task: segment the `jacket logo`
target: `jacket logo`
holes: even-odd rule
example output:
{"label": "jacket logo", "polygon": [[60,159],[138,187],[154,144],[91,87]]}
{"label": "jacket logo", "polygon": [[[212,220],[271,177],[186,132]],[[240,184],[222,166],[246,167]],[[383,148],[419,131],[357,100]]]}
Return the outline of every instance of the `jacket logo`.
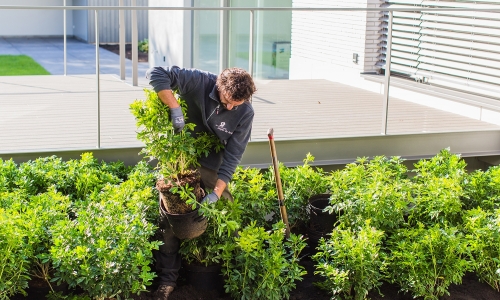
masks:
{"label": "jacket logo", "polygon": [[225,128],[225,122],[221,122],[220,125],[216,125],[216,127],[218,130],[232,135],[234,133],[230,131]]}

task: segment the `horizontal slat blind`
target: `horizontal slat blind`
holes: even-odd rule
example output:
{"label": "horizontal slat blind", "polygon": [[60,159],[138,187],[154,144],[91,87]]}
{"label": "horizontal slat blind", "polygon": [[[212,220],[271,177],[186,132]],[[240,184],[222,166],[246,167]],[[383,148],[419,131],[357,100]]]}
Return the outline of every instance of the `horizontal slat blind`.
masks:
{"label": "horizontal slat blind", "polygon": [[[465,91],[500,99],[500,13],[495,12],[459,11],[445,11],[439,12],[425,11],[421,12],[418,8],[483,8],[500,7],[500,0],[454,1],[391,0],[387,0],[385,6],[393,8],[410,8],[416,10],[402,12],[398,11],[393,13],[391,72],[431,84]],[[381,17],[381,42],[379,43],[378,66],[384,71],[386,57],[388,14]]]}

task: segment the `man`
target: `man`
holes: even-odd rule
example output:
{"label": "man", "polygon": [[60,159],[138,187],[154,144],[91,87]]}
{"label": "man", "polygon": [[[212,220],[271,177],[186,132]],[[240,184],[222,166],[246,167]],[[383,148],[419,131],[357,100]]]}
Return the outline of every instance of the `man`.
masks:
{"label": "man", "polygon": [[[179,132],[183,129],[185,122],[181,108],[173,94],[172,89],[176,90],[187,105],[187,122],[197,124],[193,133],[205,132],[214,134],[224,146],[223,150],[218,152],[213,151],[206,157],[199,159],[201,179],[205,188],[214,190],[201,201],[211,203],[218,201],[221,196],[233,200],[227,188],[227,184],[231,179],[249,141],[254,114],[250,99],[256,89],[252,78],[245,70],[238,68],[225,69],[218,77],[214,74],[196,69],[182,69],[176,66],[170,67],[153,67],[147,71],[146,76],[161,101],[170,108],[172,121],[175,131]],[[165,218],[161,223],[163,244],[155,253],[156,267],[159,278],[159,287],[155,294],[158,299],[167,299],[175,287],[181,263],[178,252],[180,243],[179,239],[172,232]]]}

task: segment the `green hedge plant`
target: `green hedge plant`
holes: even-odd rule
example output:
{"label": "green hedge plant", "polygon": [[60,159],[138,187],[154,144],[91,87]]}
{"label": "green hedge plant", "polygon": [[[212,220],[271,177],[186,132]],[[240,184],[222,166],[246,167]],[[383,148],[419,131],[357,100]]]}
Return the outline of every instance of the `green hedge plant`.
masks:
{"label": "green hedge plant", "polygon": [[17,164],[11,159],[5,161],[0,158],[0,193],[5,192],[9,192],[13,191],[16,187],[15,182],[17,182],[17,177],[19,176],[19,172]]}
{"label": "green hedge plant", "polygon": [[121,161],[108,164],[104,162],[99,162],[94,157],[92,153],[88,152],[82,154],[80,159],[75,159],[64,161],[59,157],[55,156],[43,157],[25,162],[19,165],[18,172],[14,184],[16,189],[24,189],[28,195],[35,195],[46,192],[52,185],[59,192],[70,197],[74,201],[83,200],[92,193],[98,192],[108,183],[116,184],[123,181],[128,170]]}
{"label": "green hedge plant", "polygon": [[347,164],[345,168],[333,172],[328,179],[331,193],[330,204],[325,210],[332,214],[339,214],[339,226],[346,228],[362,228],[369,219],[372,226],[383,231],[395,230],[404,224],[411,192],[411,185],[407,177],[408,171],[400,157],[388,158],[384,156],[378,156],[370,160],[366,157],[358,158],[356,162]]}
{"label": "green hedge plant", "polygon": [[466,209],[472,209],[480,207],[484,210],[491,211],[500,208],[500,166],[494,166],[485,171],[477,170],[467,175],[467,181],[465,185],[465,198],[464,202]]}
{"label": "green hedge plant", "polygon": [[430,159],[422,159],[415,164],[415,175],[412,179],[413,184],[411,209],[409,215],[409,222],[413,225],[421,223],[431,226],[436,223],[443,224],[448,223],[454,225],[458,225],[462,221],[463,202],[462,200],[465,194],[463,187],[466,180],[466,163],[459,155],[451,153],[449,149],[443,149],[435,156]]}
{"label": "green hedge plant", "polygon": [[147,287],[155,276],[150,267],[153,249],[158,249],[159,242],[150,242],[156,228],[147,220],[148,212],[152,203],[152,186],[138,191],[134,180],[129,180],[117,186],[107,185],[100,194],[94,196],[87,201],[80,203],[76,210],[76,219],[60,221],[51,228],[53,235],[53,245],[50,252],[54,267],[56,271],[54,281],[68,283],[69,288],[79,286],[95,299],[103,299],[113,297],[125,297],[145,291]]}
{"label": "green hedge plant", "polygon": [[253,222],[239,232],[239,236],[226,244],[223,253],[223,273],[226,277],[225,282],[226,292],[239,299],[274,299],[279,300],[290,297],[290,293],[295,287],[295,281],[301,279],[306,273],[303,267],[299,265],[299,255],[305,246],[303,238],[292,233],[289,239],[285,241],[284,234],[285,226],[282,222],[276,223],[272,231],[267,231],[262,227],[258,227]]}
{"label": "green hedge plant", "polygon": [[[137,127],[137,138],[145,144],[140,153],[150,160],[157,160],[156,168],[160,175],[158,179],[157,186],[161,193],[166,193],[164,198],[166,209],[171,213],[186,213],[196,208],[198,202],[205,196],[200,186],[200,176],[196,169],[199,165],[198,161],[200,157],[208,155],[212,149],[219,151],[222,147],[222,143],[213,135],[202,132],[196,132],[194,123],[190,123],[186,117],[186,127],[180,132],[176,134],[170,118],[170,110],[168,106],[162,103],[155,91],[144,88],[146,96],[145,100],[135,100],[130,106],[131,111],[135,118]],[[174,92],[185,116],[187,108],[186,103]]]}
{"label": "green hedge plant", "polygon": [[386,266],[385,257],[381,249],[384,233],[371,226],[368,219],[364,226],[356,230],[351,228],[334,230],[328,239],[321,238],[318,248],[318,252],[311,257],[315,262],[315,274],[320,275],[324,281],[315,283],[316,285],[332,294],[332,299],[355,299],[357,300],[366,299],[369,291],[380,286],[384,277],[384,273]]}
{"label": "green hedge plant", "polygon": [[465,273],[471,269],[470,262],[466,259],[469,251],[467,241],[462,233],[456,227],[447,227],[438,223],[428,229],[421,223],[414,228],[400,229],[390,237],[387,246],[389,252],[389,264],[388,281],[398,284],[402,291],[409,292],[415,297],[422,297],[429,300],[433,299],[438,300],[441,296],[449,295],[448,289],[451,284],[460,284]]}
{"label": "green hedge plant", "polygon": [[240,228],[241,220],[242,207],[238,200],[230,201],[222,199],[213,204],[201,203],[201,211],[208,220],[207,224],[207,228],[202,235],[194,239],[188,239],[182,240],[179,252],[182,256],[183,260],[189,264],[195,264],[207,266],[222,263],[222,253],[227,242],[232,241],[233,237]]}
{"label": "green hedge plant", "polygon": [[484,211],[481,207],[467,212],[465,218],[464,225],[466,232],[466,236],[471,248],[471,259],[473,268],[479,278],[488,284],[498,292],[500,292],[500,209],[493,211]]}
{"label": "green hedge plant", "polygon": [[30,263],[26,265],[27,271],[24,275],[28,275],[31,278],[39,278],[46,281],[53,292],[50,280],[53,272],[49,255],[49,251],[52,245],[50,227],[60,220],[64,220],[68,218],[68,214],[71,203],[68,197],[56,191],[54,186],[48,188],[48,191],[34,196],[30,196],[23,190],[18,189],[10,193],[0,193],[0,207],[5,208],[12,218],[17,220],[16,224],[22,232],[26,233],[23,243],[26,249],[29,249],[30,256],[27,258]]}
{"label": "green hedge plant", "polygon": [[30,235],[30,232],[24,229],[22,217],[18,214],[10,212],[0,207],[0,300],[8,300],[11,296],[20,293],[26,296],[26,290],[28,286],[30,263],[30,259],[32,255],[32,247],[26,242]]}
{"label": "green hedge plant", "polygon": [[[328,188],[328,180],[326,180],[327,174],[320,168],[315,168],[311,165],[314,161],[315,157],[308,153],[302,164],[298,166],[289,168],[280,163],[280,175],[288,217],[289,224],[291,229],[304,227],[309,222],[308,199],[313,196],[326,193]],[[274,175],[273,169],[269,169],[269,173]],[[273,175],[271,180],[275,180]]]}
{"label": "green hedge plant", "polygon": [[30,197],[28,204],[17,208],[17,211],[24,221],[23,225],[26,231],[31,232],[27,241],[32,250],[32,255],[30,259],[30,276],[33,278],[39,278],[47,282],[52,292],[54,291],[50,281],[54,272],[50,258],[50,250],[52,246],[52,234],[50,230],[51,226],[60,221],[68,220],[68,214],[71,203],[68,197],[56,192],[54,187],[50,187],[48,192]]}
{"label": "green hedge plant", "polygon": [[229,182],[228,187],[234,199],[238,200],[242,207],[242,224],[250,224],[253,220],[259,227],[271,228],[273,222],[279,214],[279,209],[277,201],[277,193],[274,182],[269,172],[256,168],[237,166],[231,182]]}

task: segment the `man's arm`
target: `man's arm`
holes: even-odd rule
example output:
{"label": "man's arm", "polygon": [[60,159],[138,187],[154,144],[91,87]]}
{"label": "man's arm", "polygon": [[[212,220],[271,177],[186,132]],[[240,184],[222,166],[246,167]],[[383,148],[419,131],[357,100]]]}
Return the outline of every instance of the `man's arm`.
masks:
{"label": "man's arm", "polygon": [[223,180],[219,179],[217,179],[217,181],[213,191],[216,195],[220,198],[227,185]]}
{"label": "man's arm", "polygon": [[177,133],[181,132],[185,125],[185,121],[183,113],[179,103],[173,94],[172,90],[168,89],[164,89],[157,92],[158,96],[162,103],[166,104],[170,109],[170,114],[174,129],[174,132]]}
{"label": "man's arm", "polygon": [[171,109],[176,108],[180,106],[172,91],[173,90],[168,89],[166,90],[162,90],[157,93],[161,101]]}

